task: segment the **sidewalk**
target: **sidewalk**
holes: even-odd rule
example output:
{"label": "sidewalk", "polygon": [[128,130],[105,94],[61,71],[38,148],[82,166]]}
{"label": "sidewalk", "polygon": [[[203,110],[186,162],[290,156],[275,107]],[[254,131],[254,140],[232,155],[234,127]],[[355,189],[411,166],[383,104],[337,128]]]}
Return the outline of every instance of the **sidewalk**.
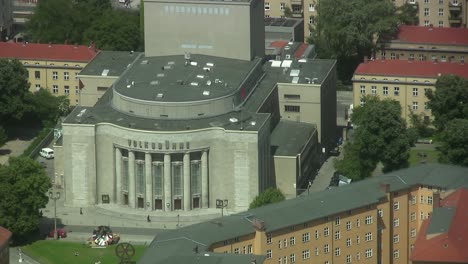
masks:
{"label": "sidewalk", "polygon": [[322,165],[316,177],[315,178],[309,191],[312,192],[317,192],[325,190],[330,184],[331,179],[335,171],[334,164],[336,159],[342,159],[343,157],[343,151],[341,151],[339,156],[330,156]]}

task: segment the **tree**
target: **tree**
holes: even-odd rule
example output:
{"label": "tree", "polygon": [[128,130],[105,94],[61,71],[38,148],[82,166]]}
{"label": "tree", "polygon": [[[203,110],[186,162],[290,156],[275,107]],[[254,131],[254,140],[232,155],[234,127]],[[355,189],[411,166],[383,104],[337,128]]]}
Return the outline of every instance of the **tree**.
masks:
{"label": "tree", "polygon": [[442,153],[440,156],[442,162],[449,162],[455,164],[464,166],[468,166],[468,119],[455,119],[448,122],[445,129],[442,133],[441,141],[441,145],[439,149]]}
{"label": "tree", "polygon": [[137,15],[125,11],[113,10],[109,10],[100,17],[91,27],[86,30],[84,37],[86,41],[94,41],[97,48],[104,50],[110,50],[129,51],[138,49],[140,41],[139,19]]}
{"label": "tree", "polygon": [[47,127],[54,127],[59,117],[68,114],[69,110],[69,100],[67,96],[55,96],[51,94],[48,90],[44,89],[40,89],[40,90],[31,95],[28,100],[33,107],[33,111],[29,112],[29,114],[33,119],[42,121],[42,126]]}
{"label": "tree", "polygon": [[338,171],[346,176],[356,180],[368,177],[375,168],[378,162],[382,162],[384,166],[383,171],[387,172],[403,168],[408,166],[408,162],[410,145],[410,141],[405,122],[401,116],[401,109],[400,105],[397,101],[385,99],[381,101],[378,97],[372,96],[364,97],[364,105],[355,108],[351,120],[355,127],[355,131],[353,139],[345,147],[344,159],[336,163],[336,167]]}
{"label": "tree", "polygon": [[7,142],[8,138],[7,134],[4,128],[2,127],[0,127],[0,147],[1,147]]}
{"label": "tree", "polygon": [[251,209],[263,206],[269,204],[279,202],[285,200],[285,196],[284,195],[279,189],[275,188],[268,188],[257,196],[251,203],[249,207],[249,209]]}
{"label": "tree", "polygon": [[28,110],[28,106],[25,102],[25,98],[29,93],[29,87],[27,71],[21,63],[17,60],[0,59],[0,123],[4,123],[11,118],[16,119],[20,119],[24,112]]}
{"label": "tree", "polygon": [[417,4],[413,4],[405,3],[404,4],[397,8],[396,12],[399,24],[410,25],[418,25],[419,21],[418,14],[418,9]]}
{"label": "tree", "polygon": [[446,75],[438,78],[435,87],[435,91],[429,90],[426,95],[429,99],[428,106],[431,110],[434,117],[433,123],[439,132],[442,132],[445,128],[448,122],[454,119],[468,119],[468,80],[462,78],[454,75]]}
{"label": "tree", "polygon": [[424,113],[417,114],[413,112],[413,111],[410,106],[408,106],[410,113],[409,117],[411,125],[411,129],[413,129],[416,133],[417,138],[425,138],[433,136],[434,132],[435,132],[433,128],[429,126],[431,125],[431,123],[430,119],[426,118],[424,118]]}
{"label": "tree", "polygon": [[12,157],[9,161],[9,165],[0,165],[0,226],[3,226],[13,232],[14,236],[19,237],[23,237],[29,233],[36,230],[38,227],[40,216],[39,210],[45,207],[48,201],[46,193],[51,186],[50,180],[41,166],[35,161],[29,158],[23,157]]}

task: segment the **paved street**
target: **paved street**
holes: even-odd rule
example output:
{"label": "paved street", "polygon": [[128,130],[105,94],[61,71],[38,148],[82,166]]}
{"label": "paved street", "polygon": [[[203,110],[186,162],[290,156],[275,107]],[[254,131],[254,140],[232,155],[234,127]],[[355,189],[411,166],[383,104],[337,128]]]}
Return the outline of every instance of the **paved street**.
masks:
{"label": "paved street", "polygon": [[[26,255],[19,251],[19,248],[15,248],[11,247],[10,250],[10,262],[11,264],[16,263],[36,264],[40,264],[38,262]],[[21,257],[21,261],[20,263],[20,259]]]}

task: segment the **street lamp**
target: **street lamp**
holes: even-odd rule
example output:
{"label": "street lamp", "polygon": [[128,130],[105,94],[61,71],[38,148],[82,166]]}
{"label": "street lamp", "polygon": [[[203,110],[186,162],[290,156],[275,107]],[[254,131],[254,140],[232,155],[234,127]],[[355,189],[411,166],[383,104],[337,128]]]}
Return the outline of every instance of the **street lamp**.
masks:
{"label": "street lamp", "polygon": [[224,207],[225,209],[228,205],[228,201],[227,199],[221,200],[223,199],[216,199],[216,208],[221,209],[222,211],[222,218],[224,214]]}
{"label": "street lamp", "polygon": [[54,234],[54,239],[57,239],[57,221],[56,206],[56,202],[60,197],[60,192],[57,191],[54,195],[53,191],[49,191],[48,195],[50,200],[51,199],[54,200]]}

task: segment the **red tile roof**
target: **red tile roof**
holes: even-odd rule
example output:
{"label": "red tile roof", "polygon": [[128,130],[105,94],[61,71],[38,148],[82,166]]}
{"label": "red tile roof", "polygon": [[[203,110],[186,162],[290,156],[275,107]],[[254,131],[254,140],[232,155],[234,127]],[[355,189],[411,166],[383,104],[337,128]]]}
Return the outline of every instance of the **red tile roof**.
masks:
{"label": "red tile roof", "polygon": [[301,43],[299,47],[296,50],[294,54],[294,56],[296,59],[300,59],[302,55],[303,55],[305,50],[308,46],[309,45],[305,43]]}
{"label": "red tile roof", "polygon": [[285,47],[288,43],[287,41],[275,41],[271,43],[270,42],[270,47],[276,48],[280,48],[280,49]]}
{"label": "red tile roof", "polygon": [[11,237],[12,233],[8,230],[0,226],[0,248],[2,248],[9,239]]}
{"label": "red tile roof", "polygon": [[443,63],[441,62],[435,63],[431,61],[419,61],[397,60],[372,60],[359,65],[355,71],[355,74],[371,75],[390,76],[419,77],[436,78],[440,75],[448,75],[450,74],[457,75],[464,78],[468,78],[468,64],[449,63],[447,62]]}
{"label": "red tile roof", "polygon": [[450,28],[446,27],[442,28],[436,27],[409,26],[399,26],[399,32],[395,40],[403,42],[414,43],[436,44],[457,45],[468,45],[468,28]]}
{"label": "red tile roof", "polygon": [[447,232],[436,235],[430,239],[426,239],[426,232],[430,223],[431,218],[425,220],[422,225],[418,234],[412,254],[411,259],[414,262],[468,263],[468,250],[466,250],[466,246],[468,243],[468,225],[466,224],[468,221],[468,189],[461,188],[446,198],[441,203],[441,207],[455,207],[455,212],[449,228]]}
{"label": "red tile roof", "polygon": [[15,58],[20,59],[43,60],[68,61],[83,62],[89,62],[97,53],[93,46],[91,49],[86,46],[81,46],[57,44],[44,44],[28,43],[28,44],[9,42],[0,42],[0,58]]}

